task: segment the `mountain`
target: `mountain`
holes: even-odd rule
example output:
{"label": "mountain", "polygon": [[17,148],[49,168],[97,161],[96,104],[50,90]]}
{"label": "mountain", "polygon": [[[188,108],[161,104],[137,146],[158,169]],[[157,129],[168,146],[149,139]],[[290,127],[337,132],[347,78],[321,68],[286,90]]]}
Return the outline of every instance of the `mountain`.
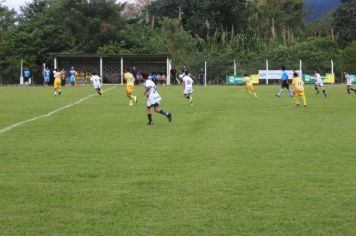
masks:
{"label": "mountain", "polygon": [[341,1],[339,0],[305,0],[304,4],[305,10],[306,8],[307,14],[306,21],[309,22],[313,21],[320,18],[322,15],[337,8],[340,5]]}

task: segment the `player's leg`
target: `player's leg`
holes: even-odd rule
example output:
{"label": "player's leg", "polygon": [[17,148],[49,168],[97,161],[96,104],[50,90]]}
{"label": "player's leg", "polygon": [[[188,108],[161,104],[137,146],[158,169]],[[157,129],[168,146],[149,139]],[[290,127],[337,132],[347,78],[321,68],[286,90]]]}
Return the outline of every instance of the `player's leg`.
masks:
{"label": "player's leg", "polygon": [[289,88],[289,85],[287,80],[286,83],[286,88],[288,89],[290,97],[293,97],[293,90]]}
{"label": "player's leg", "polygon": [[284,83],[282,80],[282,85],[280,90],[276,96],[279,97],[283,94],[284,90]]}
{"label": "player's leg", "polygon": [[146,109],[146,113],[148,118],[148,122],[147,125],[153,125],[152,119],[151,108],[152,107],[147,106]]}
{"label": "player's leg", "polygon": [[253,85],[251,85],[250,88],[250,94],[251,92],[256,99],[257,97],[257,95],[254,89]]}
{"label": "player's leg", "polygon": [[352,90],[355,94],[356,92],[356,90],[354,89],[350,86],[350,90]]}
{"label": "player's leg", "polygon": [[172,120],[172,114],[163,110],[164,109],[160,109],[159,104],[155,104],[154,107],[154,111],[157,113],[159,113],[167,117],[170,123]]}
{"label": "player's leg", "polygon": [[304,93],[300,96],[302,96],[304,108],[305,106],[306,108],[307,104],[306,98]]}
{"label": "player's leg", "polygon": [[102,96],[103,96],[102,92],[100,87],[99,86],[96,90],[99,95]]}
{"label": "player's leg", "polygon": [[327,95],[327,93],[325,89],[324,86],[320,86],[321,89],[324,97],[325,99]]}
{"label": "player's leg", "polygon": [[318,88],[318,85],[316,83],[315,86],[316,95],[318,95],[320,92]]}
{"label": "player's leg", "polygon": [[193,105],[193,100],[192,93],[190,93],[188,94],[189,98],[190,105]]}
{"label": "player's leg", "polygon": [[349,85],[346,86],[347,92],[349,94],[350,94],[350,90],[351,86]]}
{"label": "player's leg", "polygon": [[61,95],[62,94],[61,87],[61,83],[59,83],[58,88],[58,95]]}
{"label": "player's leg", "polygon": [[300,105],[299,99],[299,95],[297,91],[296,93],[295,91],[294,96],[295,105],[298,106]]}

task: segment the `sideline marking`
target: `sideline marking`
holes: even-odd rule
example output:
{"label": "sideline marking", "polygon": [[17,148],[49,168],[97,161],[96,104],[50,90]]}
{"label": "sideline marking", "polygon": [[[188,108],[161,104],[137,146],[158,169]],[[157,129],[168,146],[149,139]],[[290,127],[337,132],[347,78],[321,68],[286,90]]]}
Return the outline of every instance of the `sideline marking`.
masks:
{"label": "sideline marking", "polygon": [[[19,122],[4,128],[0,129],[0,134],[4,133],[13,129],[17,127],[37,120],[42,118],[46,118],[51,116],[56,113],[69,108],[73,106],[77,105],[90,98],[97,95],[96,93],[94,94],[88,95],[88,96],[78,100],[78,101],[75,102],[64,106],[57,109],[46,114],[35,117],[32,118],[24,121]],[[105,91],[104,93],[109,91],[115,88],[117,86],[113,86]]]}

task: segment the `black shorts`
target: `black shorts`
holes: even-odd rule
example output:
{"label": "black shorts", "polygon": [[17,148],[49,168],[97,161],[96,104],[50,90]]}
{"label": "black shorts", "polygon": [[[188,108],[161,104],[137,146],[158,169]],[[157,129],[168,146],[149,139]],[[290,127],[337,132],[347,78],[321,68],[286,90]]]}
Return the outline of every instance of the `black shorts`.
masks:
{"label": "black shorts", "polygon": [[28,82],[30,78],[31,77],[24,77],[24,82]]}
{"label": "black shorts", "polygon": [[289,89],[289,85],[288,80],[284,80],[283,82],[282,80],[282,84],[281,88],[285,88]]}

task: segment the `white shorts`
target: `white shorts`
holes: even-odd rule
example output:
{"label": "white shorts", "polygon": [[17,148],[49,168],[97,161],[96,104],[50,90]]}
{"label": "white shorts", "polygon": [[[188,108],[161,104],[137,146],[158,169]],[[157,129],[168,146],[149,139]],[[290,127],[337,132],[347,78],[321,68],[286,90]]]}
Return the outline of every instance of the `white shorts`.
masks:
{"label": "white shorts", "polygon": [[101,84],[93,84],[94,89],[100,89],[101,88]]}
{"label": "white shorts", "polygon": [[321,87],[323,87],[323,82],[322,81],[320,82],[316,82],[315,85]]}
{"label": "white shorts", "polygon": [[147,107],[150,107],[156,104],[160,104],[159,103],[161,100],[161,98],[159,94],[157,93],[154,94],[156,95],[152,95],[154,96],[148,98],[147,103]]}
{"label": "white shorts", "polygon": [[193,93],[193,89],[191,88],[186,88],[186,90],[185,88],[183,92],[186,96],[188,94],[192,94]]}

